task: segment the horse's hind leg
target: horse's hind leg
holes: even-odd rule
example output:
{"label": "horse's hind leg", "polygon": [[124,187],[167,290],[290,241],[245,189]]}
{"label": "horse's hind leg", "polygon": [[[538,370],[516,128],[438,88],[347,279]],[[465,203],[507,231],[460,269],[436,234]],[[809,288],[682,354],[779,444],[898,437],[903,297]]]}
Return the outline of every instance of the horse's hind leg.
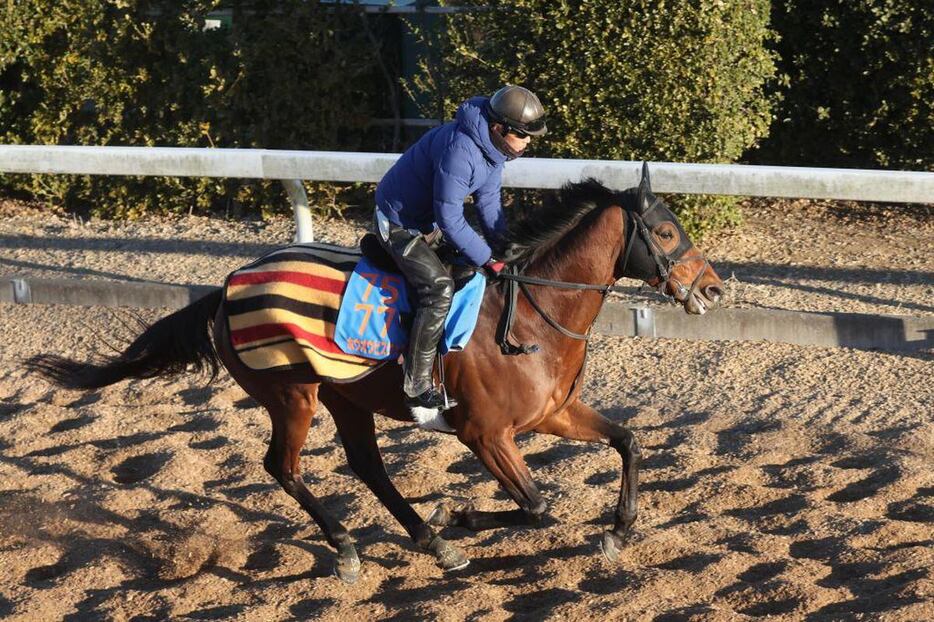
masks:
{"label": "horse's hind leg", "polygon": [[476,510],[470,505],[454,508],[442,503],[429,518],[429,523],[435,526],[459,526],[474,531],[479,531],[512,526],[539,526],[545,514],[546,504],[538,490],[512,436],[503,431],[492,434],[482,435],[475,439],[465,438],[461,439],[475,454],[516,503],[520,509],[504,511],[486,511]]}
{"label": "horse's hind leg", "polygon": [[467,566],[469,561],[463,551],[439,537],[400,494],[386,472],[376,440],[373,414],[358,407],[330,386],[324,384],[321,388],[321,400],[331,413],[346,453],[349,466],[404,528],[417,546],[435,554],[439,564],[444,570],[456,570]]}
{"label": "horse's hind leg", "polygon": [[299,466],[301,449],[304,445],[317,404],[318,385],[292,385],[287,388],[283,387],[277,399],[268,401],[264,404],[269,412],[272,420],[272,436],[264,461],[264,467],[316,522],[322,530],[326,539],[338,552],[334,573],[345,582],[352,583],[359,577],[360,562],[347,529],[331,515],[308,489],[302,479]]}
{"label": "horse's hind leg", "polygon": [[242,388],[265,407],[270,415],[273,429],[269,447],[264,459],[264,467],[319,525],[328,541],[338,552],[334,570],[338,577],[350,584],[358,578],[360,564],[355,548],[347,530],[315,497],[302,482],[299,466],[300,454],[317,405],[318,384],[307,382],[307,374],[300,372],[258,372],[245,367],[232,349],[223,306],[218,309],[214,324],[214,341],[218,355],[231,375]]}
{"label": "horse's hind leg", "polygon": [[602,550],[609,562],[618,560],[624,539],[636,519],[637,511],[638,472],[641,456],[639,445],[631,431],[626,427],[608,420],[593,409],[579,401],[575,401],[563,411],[546,419],[534,431],[560,436],[566,439],[596,442],[605,441],[620,454],[623,464],[620,493],[615,513],[615,523],[613,529],[605,533],[601,545]]}

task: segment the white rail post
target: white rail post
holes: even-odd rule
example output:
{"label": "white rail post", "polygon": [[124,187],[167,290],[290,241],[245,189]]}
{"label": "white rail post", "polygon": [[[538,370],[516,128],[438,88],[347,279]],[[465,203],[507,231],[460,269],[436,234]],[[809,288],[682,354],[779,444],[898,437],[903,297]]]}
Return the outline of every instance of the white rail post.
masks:
{"label": "white rail post", "polygon": [[294,241],[300,243],[313,242],[314,240],[312,220],[306,193],[301,180],[293,179],[283,179],[282,182],[288,194],[293,208],[296,230]]}

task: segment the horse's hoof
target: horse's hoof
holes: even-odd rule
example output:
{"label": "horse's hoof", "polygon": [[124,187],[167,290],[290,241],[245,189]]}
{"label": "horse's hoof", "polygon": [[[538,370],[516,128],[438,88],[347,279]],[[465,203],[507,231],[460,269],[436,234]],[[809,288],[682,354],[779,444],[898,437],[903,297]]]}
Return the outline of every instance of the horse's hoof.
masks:
{"label": "horse's hoof", "polygon": [[453,518],[451,513],[446,504],[441,503],[431,512],[426,521],[427,524],[434,527],[445,527],[451,524]]}
{"label": "horse's hoof", "polygon": [[338,549],[339,553],[334,563],[333,574],[346,584],[354,584],[359,578],[361,563],[352,545],[340,545]]}
{"label": "horse's hoof", "polygon": [[458,525],[465,514],[473,511],[473,504],[469,502],[449,503],[442,502],[431,512],[426,521],[427,524],[434,527],[440,528]]}
{"label": "horse's hoof", "polygon": [[465,553],[457,547],[437,536],[428,547],[435,553],[439,567],[446,571],[454,571],[462,569],[468,566],[470,562]]}
{"label": "horse's hoof", "polygon": [[334,562],[333,574],[343,582],[349,585],[355,584],[359,577],[360,564],[359,560],[345,560],[341,559]]}
{"label": "horse's hoof", "polygon": [[615,563],[619,561],[621,550],[622,552],[623,539],[610,531],[606,531],[603,535],[600,545],[601,552],[606,560],[611,563]]}

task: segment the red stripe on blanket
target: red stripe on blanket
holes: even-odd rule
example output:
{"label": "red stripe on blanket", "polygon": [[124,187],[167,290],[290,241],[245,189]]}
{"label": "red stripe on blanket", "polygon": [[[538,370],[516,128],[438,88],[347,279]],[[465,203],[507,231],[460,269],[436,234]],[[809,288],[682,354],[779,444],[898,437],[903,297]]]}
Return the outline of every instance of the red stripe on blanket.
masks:
{"label": "red stripe on blanket", "polygon": [[346,281],[292,271],[267,271],[269,272],[242,273],[233,275],[229,280],[229,285],[235,286],[261,284],[279,282],[286,282],[316,290],[337,294],[342,294],[346,285]]}
{"label": "red stripe on blanket", "polygon": [[306,331],[297,325],[289,323],[277,323],[275,324],[262,324],[231,331],[231,341],[235,347],[278,336],[291,335],[303,339],[319,349],[336,354],[345,354],[332,339]]}

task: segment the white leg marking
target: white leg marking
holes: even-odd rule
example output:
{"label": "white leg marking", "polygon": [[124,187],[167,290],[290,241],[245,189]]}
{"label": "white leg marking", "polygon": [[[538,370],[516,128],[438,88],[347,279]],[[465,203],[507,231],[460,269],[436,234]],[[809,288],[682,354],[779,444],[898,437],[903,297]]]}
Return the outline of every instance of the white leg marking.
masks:
{"label": "white leg marking", "polygon": [[439,409],[435,409],[419,407],[414,407],[409,409],[415,421],[421,428],[428,430],[432,430],[450,433],[456,432],[447,422]]}

